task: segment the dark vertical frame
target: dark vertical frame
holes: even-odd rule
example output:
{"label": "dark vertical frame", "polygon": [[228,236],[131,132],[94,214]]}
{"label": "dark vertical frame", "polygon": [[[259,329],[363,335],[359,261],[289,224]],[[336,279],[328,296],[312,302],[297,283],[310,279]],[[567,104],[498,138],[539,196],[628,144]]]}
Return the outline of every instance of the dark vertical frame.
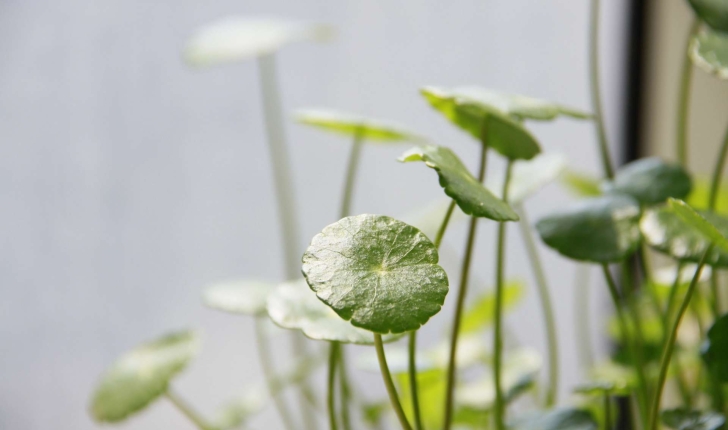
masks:
{"label": "dark vertical frame", "polygon": [[626,56],[626,67],[624,119],[623,154],[623,163],[635,160],[645,154],[643,122],[644,118],[643,111],[645,100],[645,89],[644,85],[647,66],[647,46],[648,12],[651,0],[631,0],[628,5],[628,35],[625,48]]}

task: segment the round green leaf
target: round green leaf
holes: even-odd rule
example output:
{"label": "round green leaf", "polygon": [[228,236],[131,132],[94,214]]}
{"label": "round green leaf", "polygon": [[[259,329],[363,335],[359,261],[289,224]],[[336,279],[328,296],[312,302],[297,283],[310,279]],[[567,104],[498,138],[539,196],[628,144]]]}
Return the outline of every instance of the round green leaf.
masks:
{"label": "round green leaf", "polygon": [[[356,327],[341,318],[330,308],[318,299],[305,282],[301,280],[284,284],[275,289],[268,298],[267,310],[272,321],[283,328],[300,330],[308,337],[315,340],[335,341],[344,343],[363,344],[367,345],[375,343],[371,332]],[[390,341],[398,338],[393,336],[388,336],[383,340]]]}
{"label": "round green leaf", "polygon": [[[645,242],[654,249],[667,254],[678,260],[690,262],[699,262],[710,243],[707,237],[697,228],[684,222],[676,213],[666,206],[645,211],[640,222],[640,229]],[[707,260],[707,264],[717,267],[728,267],[728,253],[714,247]],[[709,212],[702,212],[702,216],[714,225],[721,231],[728,235],[728,218]]]}
{"label": "round green leaf", "polygon": [[203,292],[202,296],[204,304],[211,308],[231,313],[238,314],[258,316],[265,314],[267,299],[274,286],[268,282],[249,280],[241,280],[239,281],[229,281],[206,288]]}
{"label": "round green leaf", "polygon": [[691,192],[692,182],[690,176],[680,165],[667,163],[657,157],[650,157],[631,162],[618,170],[613,181],[606,183],[605,188],[610,191],[628,194],[644,205],[651,205],[664,202],[668,198],[684,198]]}
{"label": "round green leaf", "polygon": [[706,340],[701,349],[701,353],[713,376],[723,383],[728,383],[728,314],[725,314],[716,320],[712,327],[708,331]]}
{"label": "round green leaf", "polygon": [[315,236],[303,256],[303,272],[310,287],[324,303],[328,305],[340,316],[354,325],[378,333],[400,333],[417,329],[440,311],[448,290],[448,279],[444,269],[438,265],[438,252],[434,245],[422,232],[407,224],[386,216],[366,214],[344,218],[324,228],[322,232]]}
{"label": "round green leaf", "polygon": [[704,29],[693,38],[689,48],[689,54],[693,63],[708,73],[712,74],[723,80],[728,79],[728,33],[721,33],[708,29]]}
{"label": "round green leaf", "polygon": [[598,430],[598,425],[591,413],[585,410],[569,408],[564,408],[560,409],[555,409],[544,412],[536,413],[523,418],[514,420],[514,424],[508,427],[512,430]]}
{"label": "round green leaf", "polygon": [[372,141],[386,142],[407,141],[419,141],[425,139],[398,124],[394,123],[331,110],[317,109],[309,109],[297,112],[295,116],[296,121],[302,124],[313,126],[327,131]]}
{"label": "round green leaf", "polygon": [[95,420],[101,422],[117,422],[138,411],[166,392],[170,380],[185,368],[189,362],[197,354],[199,343],[196,334],[190,330],[170,334],[148,343],[141,345],[124,355],[112,365],[103,376],[92,397],[90,412]]}
{"label": "round green leaf", "polygon": [[725,422],[725,418],[721,415],[716,413],[679,408],[677,409],[665,410],[661,412],[661,419],[664,425],[676,430],[716,430],[722,427]]}
{"label": "round green leaf", "polygon": [[587,199],[581,201],[560,212],[544,217],[536,224],[536,228],[545,243],[566,257],[576,260],[605,263],[622,261],[633,253],[639,245],[640,235],[638,224],[640,213],[639,204],[631,197],[624,195],[605,195],[605,196]]}
{"label": "round green leaf", "polygon": [[454,199],[463,212],[469,215],[487,218],[498,221],[517,221],[519,217],[508,204],[497,198],[472,175],[453,151],[443,146],[432,146],[428,145],[411,149],[401,156],[399,160],[403,162],[421,161],[437,172],[440,184],[448,196]]}
{"label": "round green leaf", "polygon": [[[529,197],[537,192],[543,187],[557,178],[566,170],[566,159],[562,156],[558,154],[542,154],[530,160],[520,160],[514,163],[512,168],[511,179],[509,186],[509,203],[515,205],[521,203]],[[499,175],[493,178],[489,178],[487,182],[488,189],[492,190],[494,194],[500,198],[502,193],[503,175]]]}
{"label": "round green leaf", "polygon": [[321,42],[330,39],[333,33],[333,29],[327,25],[304,23],[278,18],[250,17],[231,16],[223,18],[202,27],[189,39],[184,49],[183,57],[188,64],[195,66],[209,66],[240,61],[273,53],[284,46],[294,42],[305,41]]}
{"label": "round green leaf", "polygon": [[688,0],[697,15],[710,26],[716,30],[724,32],[728,32],[728,3],[724,0]]}
{"label": "round green leaf", "polygon": [[479,99],[479,95],[470,89],[452,91],[440,88],[426,87],[420,91],[428,102],[454,124],[469,133],[477,140],[482,142],[484,137],[487,145],[509,159],[531,159],[540,152],[540,146],[535,138],[519,121],[515,120],[509,112],[505,112],[498,106],[493,104],[488,100]]}

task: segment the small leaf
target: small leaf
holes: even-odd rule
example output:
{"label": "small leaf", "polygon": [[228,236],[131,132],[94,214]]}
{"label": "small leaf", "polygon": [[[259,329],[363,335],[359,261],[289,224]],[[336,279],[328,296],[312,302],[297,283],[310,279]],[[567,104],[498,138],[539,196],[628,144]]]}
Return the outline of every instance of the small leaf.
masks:
{"label": "small leaf", "polygon": [[[320,301],[307,285],[304,280],[284,284],[276,288],[270,295],[268,299],[267,311],[272,321],[281,327],[288,329],[300,330],[308,337],[315,340],[335,341],[345,343],[368,345],[375,343],[371,332],[355,327],[340,317],[330,308]],[[394,340],[398,337],[390,336],[384,336],[385,341]]]}
{"label": "small leaf", "polygon": [[665,410],[661,412],[661,419],[664,425],[676,430],[716,430],[722,427],[725,422],[725,418],[719,414],[711,412],[706,412],[694,410],[689,410],[680,408],[678,409]]}
{"label": "small leaf", "polygon": [[588,175],[570,170],[567,170],[562,176],[562,184],[573,194],[578,197],[594,197],[602,195],[602,192],[599,179]]}
{"label": "small leaf", "polygon": [[715,31],[706,28],[692,38],[689,49],[689,54],[692,61],[695,65],[706,72],[714,75],[720,79],[728,80],[728,34]]}
{"label": "small leaf", "polygon": [[256,17],[244,17],[232,16],[217,20],[200,28],[188,41],[184,50],[183,57],[188,64],[195,66],[210,66],[244,60],[273,53],[286,45],[300,41],[309,41],[322,42],[330,39],[333,33],[333,29],[327,25],[304,23],[283,19]]}
{"label": "small leaf", "polygon": [[[463,315],[460,330],[461,333],[470,333],[478,331],[491,326],[494,320],[495,304],[495,291],[489,291],[476,299]],[[525,294],[525,288],[523,282],[519,281],[512,281],[505,284],[503,291],[503,308],[505,312],[521,302]]]}
{"label": "small leaf", "polygon": [[702,233],[710,242],[725,252],[728,251],[728,239],[713,223],[697,212],[683,201],[675,199],[668,199],[668,207],[685,223],[692,226]]}
{"label": "small leaf", "polygon": [[433,243],[419,230],[402,222],[386,216],[366,214],[344,218],[328,226],[313,238],[303,257],[303,272],[309,285],[319,298],[343,318],[351,321],[353,325],[378,333],[400,333],[417,329],[440,311],[448,290],[448,279],[444,269],[438,265],[438,253]]}
{"label": "small leaf", "polygon": [[566,257],[577,260],[605,263],[622,261],[632,254],[639,244],[640,234],[638,225],[640,210],[638,203],[631,197],[624,195],[607,195],[580,201],[564,210],[541,219],[536,225],[537,230],[545,243]]}
{"label": "small leaf", "polygon": [[724,32],[728,32],[728,3],[724,0],[688,0],[698,17],[716,30]]}
{"label": "small leaf", "polygon": [[610,191],[628,194],[644,205],[651,205],[664,202],[668,198],[684,198],[691,192],[692,182],[690,176],[680,165],[667,163],[656,157],[650,157],[631,162],[618,170],[613,181],[606,183],[605,188]]}
{"label": "small leaf", "polygon": [[[530,160],[520,160],[514,163],[511,175],[511,180],[509,184],[509,203],[514,204],[519,204],[538,191],[543,187],[557,178],[566,170],[566,161],[564,157],[558,154],[542,154]],[[494,195],[502,199],[503,174],[487,180],[488,189],[492,190]]]}
{"label": "small leaf", "polygon": [[614,382],[600,381],[593,381],[581,384],[574,388],[574,392],[580,394],[593,396],[614,395],[628,395],[630,391],[626,386],[617,386]]}
{"label": "small leaf", "polygon": [[387,142],[408,141],[420,141],[425,139],[398,124],[389,122],[331,110],[317,109],[309,109],[297,112],[295,116],[296,121],[302,124],[313,126],[324,130],[348,136],[354,136],[371,141]]}
{"label": "small leaf", "polygon": [[441,185],[448,196],[454,199],[464,213],[477,217],[483,217],[498,221],[514,221],[520,219],[509,205],[496,197],[475,178],[470,173],[459,158],[448,148],[440,146],[428,146],[414,148],[402,155],[399,160],[405,162],[422,161],[429,167],[433,168],[438,174]]}
{"label": "small leaf", "polygon": [[707,337],[701,348],[701,354],[703,359],[708,366],[713,377],[718,379],[721,383],[728,383],[728,314],[725,314],[716,320],[712,327],[708,330]]}
{"label": "small leaf", "polygon": [[262,410],[265,403],[265,397],[258,392],[251,392],[226,404],[217,412],[216,417],[212,422],[212,427],[217,430],[229,430],[238,428],[246,422],[253,416]]}
{"label": "small leaf", "polygon": [[183,370],[198,351],[198,339],[195,333],[190,331],[183,331],[164,336],[154,341],[140,345],[117,360],[104,374],[92,397],[90,413],[97,422],[117,422],[142,409],[166,392],[170,380]]}
{"label": "small leaf", "polygon": [[516,420],[509,428],[512,430],[598,430],[598,425],[591,413],[585,410],[569,408],[561,408],[539,413],[531,414],[530,416]]}
{"label": "small leaf", "polygon": [[268,296],[275,286],[267,282],[259,281],[242,280],[240,281],[229,281],[206,288],[203,292],[203,303],[207,306],[211,308],[231,313],[237,314],[258,316],[266,314],[266,304]]}
{"label": "small leaf", "polygon": [[501,106],[493,105],[490,101],[481,99],[470,89],[449,91],[444,89],[432,87],[426,87],[420,91],[428,102],[454,124],[471,134],[476,139],[482,143],[484,136],[487,145],[509,159],[531,159],[541,151],[538,143],[534,136],[518,121],[512,118],[510,114],[501,110]]}

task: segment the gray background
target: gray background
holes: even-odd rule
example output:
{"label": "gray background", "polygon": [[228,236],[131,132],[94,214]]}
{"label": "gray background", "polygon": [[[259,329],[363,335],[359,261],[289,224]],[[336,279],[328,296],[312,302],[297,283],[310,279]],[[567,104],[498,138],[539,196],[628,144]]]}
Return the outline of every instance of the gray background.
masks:
{"label": "gray background", "polygon": [[[178,57],[185,38],[197,27],[227,14],[264,14],[329,22],[340,28],[337,40],[327,45],[296,45],[279,54],[279,73],[286,110],[319,105],[399,121],[454,149],[473,167],[478,146],[427,107],[417,93],[418,86],[475,84],[548,99],[589,110],[587,67],[588,1],[564,0],[455,1],[413,0],[185,1],[5,0],[0,5],[0,253],[0,429],[95,428],[86,412],[88,397],[99,374],[121,351],[173,328],[196,327],[204,331],[204,349],[198,360],[177,383],[178,390],[207,413],[260,377],[249,320],[205,310],[198,299],[203,285],[235,277],[279,278],[280,252],[255,65],[251,62],[205,71],[188,71]],[[336,217],[348,141],[289,123],[288,130],[304,238],[309,238]],[[364,155],[354,211],[400,215],[442,196],[434,174],[422,166],[404,166],[393,160],[407,147],[367,147]],[[603,4],[603,80],[608,128],[614,147],[619,144],[626,0]],[[572,299],[574,266],[542,247],[557,305],[563,361],[562,402],[579,375],[573,337]],[[592,124],[561,120],[532,126],[546,151],[566,153],[573,168],[599,174]],[[521,342],[543,349],[541,315],[533,291],[510,319]],[[482,223],[477,249],[473,293],[493,283],[494,225]],[[119,428],[192,428],[165,402],[160,402]],[[565,204],[570,198],[555,184],[527,203],[532,219]],[[516,228],[510,228],[508,273],[532,281]],[[422,344],[432,344],[443,329],[455,295],[451,295],[443,314],[432,320]],[[370,391],[383,395],[379,376],[362,374]],[[278,428],[269,410],[254,422],[257,428]],[[448,235],[447,243],[459,250],[463,244],[463,227]],[[458,266],[448,265],[454,285]],[[493,161],[491,171],[499,171],[503,164]]]}

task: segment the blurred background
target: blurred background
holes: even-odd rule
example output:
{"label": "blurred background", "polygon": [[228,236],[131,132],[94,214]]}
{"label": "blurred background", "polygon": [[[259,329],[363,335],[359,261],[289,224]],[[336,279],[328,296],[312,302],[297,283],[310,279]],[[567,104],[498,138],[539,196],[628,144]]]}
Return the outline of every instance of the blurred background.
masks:
{"label": "blurred background", "polygon": [[[205,70],[190,70],[179,59],[184,42],[197,27],[227,15],[266,15],[330,23],[339,29],[336,39],[324,45],[302,44],[289,47],[278,54],[278,71],[287,118],[297,108],[327,107],[400,122],[441,144],[450,146],[473,168],[478,145],[430,109],[416,91],[423,85],[476,85],[548,99],[591,112],[587,66],[589,2],[569,0],[452,1],[418,0],[271,0],[229,1],[5,0],[0,3],[0,271],[0,429],[97,429],[87,413],[88,398],[100,374],[121,352],[167,331],[193,326],[203,331],[203,352],[174,386],[205,414],[261,379],[251,320],[204,309],[199,298],[204,285],[238,277],[282,280],[278,231],[256,65],[250,62]],[[674,105],[683,42],[691,17],[683,1],[603,1],[601,13],[601,71],[607,128],[616,162],[648,152],[672,156]],[[286,128],[305,247],[309,238],[336,219],[349,141],[292,123]],[[353,211],[402,216],[442,198],[434,173],[423,167],[395,162],[407,146],[365,148]],[[564,402],[580,375],[574,336],[574,265],[540,246],[557,306]],[[575,170],[600,176],[593,123],[565,119],[530,126],[547,152],[565,154]],[[728,102],[728,92],[707,75],[696,72],[694,141],[693,166],[699,171],[717,147]],[[544,351],[541,316],[518,230],[509,229],[508,276],[525,280],[530,288],[524,304],[508,317],[518,341]],[[495,223],[481,223],[471,295],[492,286]],[[148,429],[192,427],[162,400],[118,428]],[[532,220],[563,205],[572,198],[555,183],[526,203]],[[596,292],[592,304],[594,344],[602,353],[607,347],[600,316],[610,309]],[[434,344],[448,323],[453,295],[442,312],[428,324],[422,347]],[[384,395],[379,375],[357,372],[357,379],[374,395]],[[253,421],[253,428],[279,428],[271,407]],[[448,232],[446,243],[459,252],[465,236],[461,225]],[[445,262],[454,286],[458,267]],[[494,160],[488,168],[496,175],[504,166]]]}

